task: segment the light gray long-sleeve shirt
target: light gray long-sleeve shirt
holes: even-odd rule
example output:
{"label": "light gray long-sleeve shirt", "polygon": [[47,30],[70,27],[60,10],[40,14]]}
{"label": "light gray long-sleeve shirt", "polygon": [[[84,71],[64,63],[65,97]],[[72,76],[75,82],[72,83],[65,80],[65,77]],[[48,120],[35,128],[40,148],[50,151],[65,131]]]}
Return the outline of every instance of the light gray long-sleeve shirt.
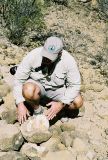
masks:
{"label": "light gray long-sleeve shirt", "polygon": [[62,55],[60,61],[57,63],[55,68],[53,72],[50,77],[50,80],[47,80],[46,75],[42,74],[42,72],[41,70],[37,71],[35,69],[41,66],[42,58],[41,52],[43,48],[44,47],[41,47],[37,48],[28,53],[28,54],[23,60],[20,64],[15,75],[14,88],[14,95],[16,102],[17,105],[25,100],[23,96],[22,95],[22,85],[30,78],[41,83],[44,87],[46,89],[52,89],[52,90],[60,87],[64,85],[65,87],[66,85],[66,90],[64,96],[61,97],[60,101],[61,101],[66,104],[70,104],[78,94],[80,90],[80,85],[81,81],[80,78],[80,74],[75,60],[68,52],[64,50],[62,51]]}

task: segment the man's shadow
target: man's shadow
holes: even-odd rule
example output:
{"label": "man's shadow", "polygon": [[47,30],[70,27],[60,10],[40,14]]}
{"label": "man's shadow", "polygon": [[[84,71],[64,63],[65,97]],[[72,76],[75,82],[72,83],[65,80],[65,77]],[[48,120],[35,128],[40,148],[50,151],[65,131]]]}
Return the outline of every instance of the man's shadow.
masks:
{"label": "man's shadow", "polygon": [[[49,121],[50,125],[54,125],[56,122],[62,118],[70,118],[74,119],[74,118],[78,117],[79,111],[79,109],[75,109],[71,110],[67,108],[69,107],[66,107],[62,109],[56,116],[57,117],[55,117],[51,120]],[[52,100],[46,97],[42,98],[40,101],[40,105],[44,107],[46,107],[46,105],[47,104],[51,102]],[[27,108],[30,112],[31,117],[32,116],[34,111],[30,104],[29,103],[25,101],[24,103]],[[46,108],[50,108],[50,106],[49,106]]]}

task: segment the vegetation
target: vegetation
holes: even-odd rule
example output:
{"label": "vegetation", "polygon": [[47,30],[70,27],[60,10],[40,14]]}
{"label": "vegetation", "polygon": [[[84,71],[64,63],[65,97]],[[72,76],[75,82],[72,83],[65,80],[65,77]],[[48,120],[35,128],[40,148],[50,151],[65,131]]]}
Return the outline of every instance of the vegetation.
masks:
{"label": "vegetation", "polygon": [[23,37],[27,31],[28,29],[29,31],[35,29],[41,30],[44,26],[43,16],[42,12],[43,6],[44,4],[42,0],[1,0],[0,9],[1,19],[1,23],[5,28],[6,33],[9,39],[15,44],[21,44],[23,41]]}

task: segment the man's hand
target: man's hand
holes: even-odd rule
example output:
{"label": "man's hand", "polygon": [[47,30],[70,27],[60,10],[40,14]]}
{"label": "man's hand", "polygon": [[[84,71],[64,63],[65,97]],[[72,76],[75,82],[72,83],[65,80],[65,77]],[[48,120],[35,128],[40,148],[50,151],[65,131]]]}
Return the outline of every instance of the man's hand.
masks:
{"label": "man's hand", "polygon": [[23,102],[19,104],[18,104],[17,108],[18,120],[21,125],[24,121],[28,120],[27,119],[27,116],[30,116],[29,112],[25,105],[24,106]]}
{"label": "man's hand", "polygon": [[51,106],[51,108],[46,111],[45,114],[47,116],[48,120],[52,120],[62,109],[64,106],[61,102],[55,102],[53,101],[49,103],[45,106]]}

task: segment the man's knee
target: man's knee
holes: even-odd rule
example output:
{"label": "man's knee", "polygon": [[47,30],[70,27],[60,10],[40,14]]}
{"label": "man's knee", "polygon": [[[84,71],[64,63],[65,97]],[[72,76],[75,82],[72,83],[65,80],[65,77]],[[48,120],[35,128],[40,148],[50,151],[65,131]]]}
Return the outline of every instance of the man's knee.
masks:
{"label": "man's knee", "polygon": [[70,105],[69,108],[72,109],[78,109],[82,107],[83,103],[83,99],[81,95],[79,94]]}
{"label": "man's knee", "polygon": [[30,82],[26,82],[23,86],[22,91],[22,93],[25,99],[30,100],[38,100],[40,97],[40,90],[39,86],[38,86],[34,83]]}
{"label": "man's knee", "polygon": [[83,103],[83,99],[81,95],[78,95],[73,102],[73,104],[74,104],[76,109],[78,109],[82,107]]}

